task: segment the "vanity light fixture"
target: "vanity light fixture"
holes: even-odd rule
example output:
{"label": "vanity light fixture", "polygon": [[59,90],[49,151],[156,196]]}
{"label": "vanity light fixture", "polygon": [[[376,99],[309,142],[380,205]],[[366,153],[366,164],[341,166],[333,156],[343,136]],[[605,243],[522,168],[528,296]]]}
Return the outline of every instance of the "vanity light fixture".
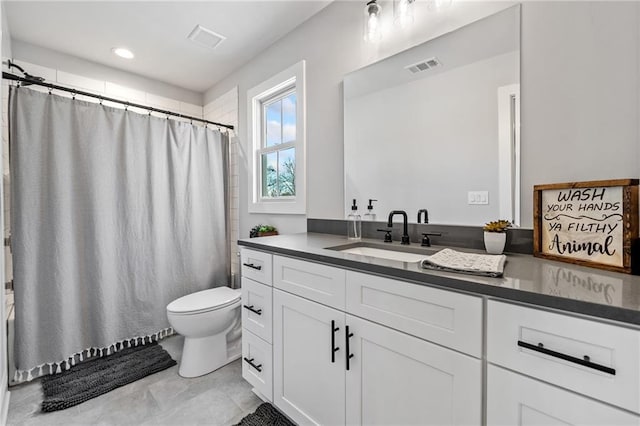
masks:
{"label": "vanity light fixture", "polygon": [[133,59],[134,55],[132,51],[126,48],[122,47],[115,47],[111,49],[113,53],[118,56],[125,59]]}
{"label": "vanity light fixture", "polygon": [[402,28],[406,27],[412,24],[414,20],[414,4],[415,0],[393,0],[393,4],[394,24]]}
{"label": "vanity light fixture", "polygon": [[380,15],[382,8],[377,2],[377,0],[371,0],[366,3],[364,13],[365,11],[364,32],[364,40],[368,42],[376,42],[380,40],[382,35],[381,28]]}

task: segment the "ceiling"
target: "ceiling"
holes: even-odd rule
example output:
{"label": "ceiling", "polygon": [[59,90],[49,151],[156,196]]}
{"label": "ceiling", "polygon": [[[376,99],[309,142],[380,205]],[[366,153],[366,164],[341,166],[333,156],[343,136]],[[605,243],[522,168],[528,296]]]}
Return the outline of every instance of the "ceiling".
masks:
{"label": "ceiling", "polygon": [[[11,38],[54,50],[198,92],[203,92],[244,64],[273,43],[329,4],[332,0],[228,1],[66,1],[14,1],[4,1]],[[207,49],[186,38],[198,24],[226,37],[214,50]],[[126,46],[136,54],[133,60],[122,59],[112,54],[111,49],[117,46]]]}

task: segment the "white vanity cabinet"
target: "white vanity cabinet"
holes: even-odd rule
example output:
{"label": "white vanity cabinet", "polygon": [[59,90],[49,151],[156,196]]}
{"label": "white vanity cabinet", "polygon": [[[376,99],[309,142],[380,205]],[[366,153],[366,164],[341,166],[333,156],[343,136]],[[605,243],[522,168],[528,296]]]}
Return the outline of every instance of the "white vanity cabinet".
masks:
{"label": "white vanity cabinet", "polygon": [[265,365],[259,372],[245,359],[242,375],[283,412],[299,424],[347,425],[633,425],[640,426],[640,330],[620,324],[479,296],[344,269],[339,267],[243,248],[243,289],[243,303],[249,303],[243,315],[243,357]]}
{"label": "white vanity cabinet", "polygon": [[[482,424],[482,360],[442,347],[456,341],[458,337],[451,338],[457,327],[440,327],[435,319],[440,308],[446,313],[445,321],[455,318],[458,325],[470,319],[482,334],[481,298],[458,294],[454,295],[474,300],[467,304],[446,294],[432,294],[431,310],[422,293],[411,293],[418,286],[388,279],[382,284],[379,277],[349,272],[334,267],[274,255],[273,302],[273,338],[274,404],[297,423],[333,425],[348,424],[378,424],[463,425]],[[371,315],[376,322],[353,315],[345,298],[349,288],[364,287],[369,283],[387,286],[388,296],[395,301],[387,306],[396,310],[384,312],[382,316]],[[428,336],[444,333],[447,337],[437,344],[409,335],[407,331],[420,335],[425,329]],[[361,299],[357,306],[374,310],[369,304],[381,300],[382,289],[378,287],[378,295]],[[419,310],[427,305],[428,316],[421,316]],[[480,351],[481,337],[473,336],[472,342],[477,342]],[[357,310],[352,297],[354,313],[368,315]],[[477,314],[462,311],[462,306]],[[415,301],[413,297],[423,297],[421,301]]]}

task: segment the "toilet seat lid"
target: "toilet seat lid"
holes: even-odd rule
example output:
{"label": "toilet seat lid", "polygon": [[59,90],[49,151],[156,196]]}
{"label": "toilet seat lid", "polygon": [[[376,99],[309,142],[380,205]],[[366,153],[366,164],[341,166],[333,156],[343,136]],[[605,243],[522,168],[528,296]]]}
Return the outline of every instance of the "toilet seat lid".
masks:
{"label": "toilet seat lid", "polygon": [[167,311],[178,313],[190,313],[204,311],[208,311],[222,308],[232,304],[239,300],[241,296],[240,290],[235,290],[228,287],[216,287],[218,288],[209,289],[186,295],[175,300],[167,305]]}

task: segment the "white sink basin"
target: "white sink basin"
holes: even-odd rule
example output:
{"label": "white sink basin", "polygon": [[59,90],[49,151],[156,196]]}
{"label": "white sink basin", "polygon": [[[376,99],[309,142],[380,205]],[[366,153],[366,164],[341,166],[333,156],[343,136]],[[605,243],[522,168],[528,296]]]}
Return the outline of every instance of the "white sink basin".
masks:
{"label": "white sink basin", "polygon": [[428,255],[422,254],[410,253],[399,251],[381,249],[369,247],[354,247],[341,250],[340,251],[344,253],[348,253],[379,258],[392,260],[406,262],[417,262],[425,259]]}

